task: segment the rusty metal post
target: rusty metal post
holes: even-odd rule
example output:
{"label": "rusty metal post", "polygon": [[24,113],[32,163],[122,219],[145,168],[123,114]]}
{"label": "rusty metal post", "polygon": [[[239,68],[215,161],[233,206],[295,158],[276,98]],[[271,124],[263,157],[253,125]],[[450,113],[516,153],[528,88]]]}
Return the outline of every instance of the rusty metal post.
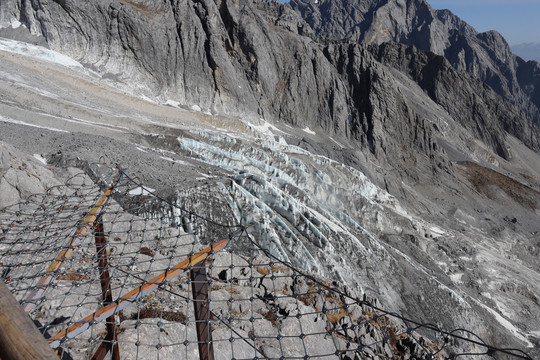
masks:
{"label": "rusty metal post", "polygon": [[156,289],[165,283],[171,281],[184,272],[187,271],[195,265],[206,260],[212,254],[223,249],[230,243],[231,239],[224,239],[207,247],[199,252],[189,256],[181,262],[150,280],[145,282],[141,285],[122,296],[114,302],[103,307],[67,328],[52,336],[48,339],[52,348],[58,348],[61,343],[67,339],[71,339],[91,327],[91,323],[102,321],[119,312],[126,307],[132,304],[138,299],[142,298]]}
{"label": "rusty metal post", "polygon": [[[108,269],[108,262],[106,240],[102,218],[100,214],[96,220],[94,225],[96,249],[97,253],[98,267],[100,275],[100,282],[102,290],[102,298],[105,306],[113,303],[112,293],[110,285],[110,277]],[[116,360],[120,360],[118,341],[117,336],[118,332],[118,328],[115,322],[115,313],[106,319],[106,326],[107,332],[106,336],[91,359],[94,360],[103,360],[109,351],[112,353],[112,359]]]}
{"label": "rusty metal post", "polygon": [[99,215],[96,215],[105,208],[114,189],[121,180],[123,176],[122,172],[100,198],[96,203],[90,212],[78,228],[75,234],[61,252],[56,257],[48,269],[45,275],[41,279],[36,288],[28,297],[23,307],[24,311],[28,313],[36,307],[36,302],[45,292],[49,284],[53,281],[56,273],[64,263],[66,259],[70,257],[77,247],[82,241],[87,232],[91,229]]}
{"label": "rusty metal post", "polygon": [[190,275],[192,286],[192,292],[193,296],[196,325],[196,329],[198,340],[199,354],[201,360],[214,360],[214,356],[212,338],[212,331],[210,323],[210,319],[211,319],[208,300],[208,280],[205,263],[202,262],[193,266],[190,271]]}

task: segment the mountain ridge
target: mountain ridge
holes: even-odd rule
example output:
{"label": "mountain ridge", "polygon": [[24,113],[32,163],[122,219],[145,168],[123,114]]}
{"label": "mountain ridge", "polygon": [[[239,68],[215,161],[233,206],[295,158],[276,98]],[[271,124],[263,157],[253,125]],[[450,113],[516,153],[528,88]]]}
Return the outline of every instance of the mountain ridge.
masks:
{"label": "mountain ridge", "polygon": [[[373,147],[369,115],[363,120],[357,109],[347,89],[351,87],[324,55],[324,46],[314,41],[308,25],[286,6],[275,2],[220,1],[216,3],[204,1],[144,5],[127,2],[106,2],[78,7],[68,2],[65,8],[55,3],[44,9],[37,0],[35,6],[39,12],[21,6],[21,21],[36,35],[42,35],[51,47],[69,55],[115,82],[146,92],[147,96],[158,96],[162,99],[171,99],[190,106],[194,104],[212,113],[267,118],[313,127],[319,126],[345,137],[357,136],[366,147]],[[537,128],[531,126],[524,115],[518,125],[504,124],[506,130],[522,139],[527,145],[537,149]],[[527,75],[536,74],[535,70],[525,65],[521,67],[519,80],[513,75],[513,81],[526,89],[533,100],[539,98],[536,83]],[[7,5],[0,8],[0,19],[12,18],[17,15]],[[451,17],[462,28],[471,33],[473,29]],[[361,129],[362,134],[351,134],[352,128]],[[360,50],[361,57],[370,57],[369,52]],[[499,37],[486,35],[486,39],[498,41]],[[66,31],[73,34],[67,37],[57,35]],[[295,65],[289,61],[295,57],[301,59]],[[505,146],[500,146],[498,152],[503,155]],[[520,107],[524,112],[530,114],[531,109]],[[316,124],[305,120],[319,118]],[[502,145],[505,141],[499,138],[496,142]],[[251,19],[256,19],[256,27],[251,24]],[[498,92],[505,92],[507,88],[503,86]],[[298,70],[297,66],[304,67],[307,71]],[[517,119],[516,114],[505,118]],[[417,0],[414,4],[424,4],[421,0]],[[487,134],[490,130],[482,129],[482,133]],[[285,32],[275,31],[281,27]],[[316,95],[310,89],[317,89]]]}
{"label": "mountain ridge", "polygon": [[[393,308],[428,320],[444,311],[443,325],[453,328],[456,324],[482,330],[489,340],[516,346],[535,341],[536,285],[538,235],[535,192],[515,186],[535,203],[519,203],[520,197],[497,191],[511,179],[538,191],[538,138],[523,112],[469,74],[456,71],[443,56],[398,44],[365,45],[352,40],[320,40],[310,26],[287,6],[269,2],[211,0],[150,2],[140,1],[51,2],[32,0],[31,7],[17,1],[0,3],[0,19],[6,27],[15,18],[55,49],[79,60],[99,82],[106,82],[170,106],[163,110],[158,104],[125,98],[95,86],[85,88],[75,76],[58,85],[37,73],[24,77],[28,63],[0,52],[2,70],[2,134],[3,140],[26,147],[68,163],[70,157],[110,156],[142,171],[146,165],[148,185],[218,221],[228,217],[258,223],[258,235],[273,251],[336,279],[352,273],[349,281],[374,293]],[[509,330],[483,306],[498,310],[525,304],[531,313],[505,312],[513,327]],[[478,182],[482,174],[492,176],[491,182]],[[174,106],[192,107],[195,112],[184,112]],[[519,80],[526,85],[528,74],[524,70]],[[47,65],[33,65],[49,74]],[[17,121],[38,126],[29,129]],[[334,220],[330,226],[320,218]],[[336,224],[347,231],[336,232]],[[225,198],[220,204],[209,200]],[[502,275],[494,280],[493,271]]]}
{"label": "mountain ridge", "polygon": [[290,4],[313,28],[318,35],[333,39],[351,38],[360,43],[380,45],[385,42],[396,42],[444,56],[456,70],[470,73],[486,83],[507,100],[516,105],[538,124],[540,119],[540,102],[531,93],[536,91],[537,77],[519,81],[517,75],[525,65],[523,61],[513,54],[506,40],[496,30],[480,33],[448,10],[434,10],[426,0],[407,1],[403,0],[390,1],[382,0],[340,0],[336,1],[324,0],[316,2],[309,0],[292,0]]}

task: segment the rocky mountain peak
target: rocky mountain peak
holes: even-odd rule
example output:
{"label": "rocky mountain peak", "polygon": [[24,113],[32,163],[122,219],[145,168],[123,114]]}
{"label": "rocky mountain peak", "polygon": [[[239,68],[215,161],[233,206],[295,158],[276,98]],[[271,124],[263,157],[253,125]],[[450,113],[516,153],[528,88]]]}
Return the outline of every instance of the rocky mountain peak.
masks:
{"label": "rocky mountain peak", "polygon": [[413,45],[422,50],[429,50],[438,54],[443,54],[445,45],[444,34],[450,31],[457,31],[461,33],[476,34],[475,30],[448,10],[435,10],[424,0],[354,0],[336,1],[324,0],[320,1],[306,0],[292,0],[290,4],[314,29],[321,36],[333,39],[353,38],[361,42],[369,44],[379,44],[390,41]]}
{"label": "rocky mountain peak", "polygon": [[538,124],[540,117],[540,104],[536,98],[532,96],[535,80],[531,80],[525,87],[517,79],[520,65],[505,39],[498,33],[494,31],[479,33],[469,25],[447,10],[434,10],[426,0],[345,0],[329,1],[321,1],[320,5],[310,0],[292,0],[290,4],[314,29],[320,36],[332,39],[350,38],[360,43],[371,44],[381,44],[385,42],[396,42],[445,56],[456,70],[470,73],[490,86],[499,94],[525,112],[528,117]]}

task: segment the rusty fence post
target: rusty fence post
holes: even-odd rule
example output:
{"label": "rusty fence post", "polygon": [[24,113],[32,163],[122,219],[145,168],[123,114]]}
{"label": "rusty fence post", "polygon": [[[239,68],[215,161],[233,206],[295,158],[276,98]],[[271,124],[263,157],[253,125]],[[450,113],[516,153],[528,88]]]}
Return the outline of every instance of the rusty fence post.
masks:
{"label": "rusty fence post", "polygon": [[51,264],[45,274],[39,282],[35,290],[27,297],[26,302],[23,306],[24,311],[28,313],[36,307],[36,303],[39,298],[43,296],[49,284],[54,280],[56,273],[61,267],[67,259],[71,256],[86,234],[94,225],[96,220],[99,215],[96,215],[105,208],[114,189],[123,177],[123,173],[116,179],[99,199],[81,224],[77,227],[77,231]]}
{"label": "rusty fence post", "polygon": [[[100,277],[100,281],[102,292],[102,297],[104,306],[111,304],[113,301],[110,283],[110,276],[108,268],[107,244],[102,217],[100,214],[95,221],[94,227],[95,233],[95,238],[98,266]],[[120,360],[118,341],[117,337],[118,333],[118,327],[116,324],[116,317],[114,313],[106,319],[106,324],[107,334],[93,356],[91,360],[103,360],[108,352],[112,352],[112,359],[116,360]]]}
{"label": "rusty fence post", "polygon": [[198,341],[199,355],[201,360],[214,360],[214,356],[212,338],[212,331],[210,323],[211,317],[208,300],[208,280],[206,268],[204,262],[202,262],[193,266],[190,271],[190,274],[194,304],[197,337]]}
{"label": "rusty fence post", "polygon": [[107,319],[113,315],[119,313],[121,310],[155,290],[167,282],[171,281],[190,269],[195,265],[206,260],[212,254],[223,249],[230,243],[231,239],[224,239],[194,254],[189,256],[181,262],[150,280],[145,282],[141,285],[122,296],[112,303],[101,308],[65,329],[50,337],[48,340],[52,348],[56,348],[60,346],[63,341],[73,338],[91,327],[93,323],[99,322]]}

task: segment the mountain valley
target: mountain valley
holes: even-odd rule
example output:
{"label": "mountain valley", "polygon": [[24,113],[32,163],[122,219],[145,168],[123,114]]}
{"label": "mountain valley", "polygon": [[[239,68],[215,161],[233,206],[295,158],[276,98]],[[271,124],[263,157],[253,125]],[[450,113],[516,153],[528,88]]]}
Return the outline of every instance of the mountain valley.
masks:
{"label": "mountain valley", "polygon": [[[273,255],[316,275],[377,299],[385,308],[446,329],[467,328],[495,346],[523,349],[533,357],[540,356],[540,216],[539,63],[516,58],[500,34],[478,32],[449,12],[433,10],[426,1],[326,0],[292,0],[290,6],[271,1],[225,0],[154,1],[136,0],[81,2],[72,1],[12,0],[0,3],[0,129],[0,141],[46,162],[41,165],[55,169],[100,161],[120,166],[157,194],[220,223],[254,225],[254,238]],[[0,166],[0,208],[14,204],[30,195]],[[155,216],[168,217],[165,209],[153,209]],[[243,243],[237,243],[233,250],[241,255]]]}

